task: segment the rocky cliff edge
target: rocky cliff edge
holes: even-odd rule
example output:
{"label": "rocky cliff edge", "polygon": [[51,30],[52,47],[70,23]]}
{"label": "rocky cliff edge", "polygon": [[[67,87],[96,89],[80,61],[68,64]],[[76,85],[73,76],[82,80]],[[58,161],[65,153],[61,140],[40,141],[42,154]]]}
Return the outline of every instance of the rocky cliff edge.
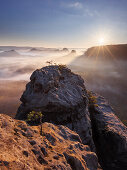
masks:
{"label": "rocky cliff edge", "polygon": [[[113,110],[104,98],[94,93],[89,94],[86,89],[83,80],[80,76],[73,73],[69,69],[62,65],[58,66],[48,66],[36,71],[32,74],[30,82],[26,85],[26,89],[21,98],[22,103],[16,115],[16,119],[22,119],[20,120],[15,120],[5,115],[0,115],[0,147],[1,145],[0,154],[0,166],[3,168],[14,169],[67,169],[80,170],[85,169],[96,170],[98,167],[98,160],[104,170],[127,170],[127,128],[115,115]],[[41,111],[44,115],[43,122],[51,122],[49,123],[43,123],[42,128],[42,137],[40,134],[40,125],[36,126],[31,126],[27,124],[22,120],[26,120],[27,116],[32,111]]]}
{"label": "rocky cliff edge", "polygon": [[62,126],[63,125],[56,126],[50,123],[43,123],[42,127],[43,133],[41,137],[40,132],[40,126],[30,126],[25,123],[27,122],[12,119],[12,118],[6,115],[0,114],[0,169],[23,170],[41,170],[46,169],[44,170],[61,169],[59,170],[65,169],[70,170],[74,169],[79,170],[93,170],[97,169],[98,164],[98,160],[96,154],[90,151],[89,145],[83,145],[79,135],[72,131],[66,127]]}

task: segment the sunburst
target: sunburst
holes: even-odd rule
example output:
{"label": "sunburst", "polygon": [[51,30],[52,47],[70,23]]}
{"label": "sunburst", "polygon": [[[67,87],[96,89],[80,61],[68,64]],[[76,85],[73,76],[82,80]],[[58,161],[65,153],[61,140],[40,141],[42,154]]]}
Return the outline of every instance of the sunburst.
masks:
{"label": "sunburst", "polygon": [[98,41],[98,42],[100,46],[103,45],[104,45],[105,41],[105,40],[102,36]]}

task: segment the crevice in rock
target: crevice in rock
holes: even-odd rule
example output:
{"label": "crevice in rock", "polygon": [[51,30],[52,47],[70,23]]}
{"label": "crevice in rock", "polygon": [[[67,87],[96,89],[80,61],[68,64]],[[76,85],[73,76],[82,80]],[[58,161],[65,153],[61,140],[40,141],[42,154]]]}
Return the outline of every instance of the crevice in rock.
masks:
{"label": "crevice in rock", "polygon": [[[108,116],[105,120],[105,115],[99,111],[93,106],[91,107],[89,107],[90,117],[91,118],[92,132],[93,139],[96,149],[96,153],[98,157],[99,162],[103,170],[122,170],[127,169],[127,158],[126,139],[125,134],[123,134],[119,133],[123,125],[121,123],[121,126],[119,127],[120,123],[122,122],[116,122],[119,121],[111,112],[105,114],[109,115]],[[113,122],[114,120],[114,125],[111,125],[114,127],[110,127],[110,123],[111,121]],[[117,128],[119,128],[120,129],[118,131]]]}
{"label": "crevice in rock", "polygon": [[103,167],[103,163],[101,162],[104,162],[100,159],[103,159],[103,156],[100,152],[99,140],[99,136],[97,128],[96,123],[93,117],[93,113],[94,115],[96,111],[97,112],[94,108],[95,107],[91,105],[89,108],[90,117],[91,121],[92,131],[92,135],[96,150],[96,153],[98,157],[98,160],[101,166]]}

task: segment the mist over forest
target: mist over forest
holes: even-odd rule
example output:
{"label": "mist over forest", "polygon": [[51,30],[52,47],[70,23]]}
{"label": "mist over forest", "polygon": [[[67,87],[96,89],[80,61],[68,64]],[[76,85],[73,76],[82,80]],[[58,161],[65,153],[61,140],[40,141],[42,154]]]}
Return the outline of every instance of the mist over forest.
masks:
{"label": "mist over forest", "polygon": [[[52,64],[63,64],[67,65],[70,69],[76,73],[81,75],[85,82],[85,85],[88,89],[100,94],[106,98],[114,109],[119,118],[126,124],[127,122],[127,114],[126,116],[127,109],[126,105],[127,101],[127,91],[126,93],[127,82],[126,78],[127,66],[126,68],[127,62],[126,58],[127,54],[121,54],[126,56],[120,56],[114,60],[110,54],[105,58],[102,54],[102,50],[100,50],[98,56],[94,48],[94,53],[92,53],[93,48],[86,50],[86,48],[76,49],[58,48],[60,49],[54,48],[47,48],[25,47],[15,47],[11,46],[9,47],[1,46],[0,49],[0,104],[0,113],[10,114],[13,118],[15,114],[20,103],[19,99],[21,95],[25,88],[26,83],[29,81],[30,76],[34,70],[41,68],[44,66],[48,65],[47,60]],[[97,46],[96,51],[98,51]]]}

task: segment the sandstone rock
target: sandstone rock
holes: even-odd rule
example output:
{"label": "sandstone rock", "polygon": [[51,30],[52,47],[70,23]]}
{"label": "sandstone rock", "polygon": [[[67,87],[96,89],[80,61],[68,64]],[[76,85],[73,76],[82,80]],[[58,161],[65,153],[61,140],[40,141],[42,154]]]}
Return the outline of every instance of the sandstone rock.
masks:
{"label": "sandstone rock", "polygon": [[68,48],[63,48],[62,51],[67,52],[69,52]]}
{"label": "sandstone rock", "polygon": [[[0,169],[5,169],[30,170],[39,170],[46,169],[50,170],[54,169],[59,170],[59,169],[68,170],[74,169],[79,170],[97,170],[98,162],[96,154],[90,151],[89,145],[83,145],[79,136],[68,128],[61,125],[56,126],[50,123],[43,123],[42,130],[43,128],[43,136],[40,136],[40,126],[29,126],[23,121],[15,120],[10,117],[6,115],[0,114]],[[31,132],[31,136],[24,136],[23,133]]]}
{"label": "sandstone rock", "polygon": [[26,85],[26,89],[23,94],[21,98],[21,102],[22,102],[21,106],[20,106],[16,115],[16,119],[20,119],[23,120],[27,118],[27,114],[31,111],[41,111],[44,115],[43,121],[51,122],[56,124],[60,124],[64,125],[77,132],[80,136],[84,144],[88,144],[93,150],[94,147],[91,130],[91,123],[89,114],[88,109],[88,102],[87,93],[85,88],[83,79],[78,75],[75,74],[71,72],[71,70],[66,67],[62,65],[57,65],[59,66],[48,66],[43,68],[39,70],[34,71],[30,78],[31,81]]}
{"label": "sandstone rock", "polygon": [[76,50],[72,50],[71,53],[72,54],[76,54]]}
{"label": "sandstone rock", "polygon": [[29,51],[38,51],[38,49],[37,48],[33,48]]}
{"label": "sandstone rock", "polygon": [[127,169],[127,127],[119,120],[117,116],[115,116],[113,109],[112,109],[104,98],[98,95],[93,93],[93,94],[96,98],[97,102],[97,105],[94,107],[90,108],[91,118],[92,122],[93,136],[97,151],[97,153],[98,157],[103,169],[110,170],[123,170]]}
{"label": "sandstone rock", "polygon": [[[127,44],[117,44],[115,45],[111,45],[97,46],[86,49],[88,50],[85,52],[85,56],[91,58],[96,58],[97,56],[98,60],[108,61],[106,60],[109,60],[111,64],[112,60],[114,64],[114,61],[119,60],[125,60],[126,62],[127,56]],[[110,54],[109,52],[110,50]],[[113,57],[114,56],[116,57]]]}

